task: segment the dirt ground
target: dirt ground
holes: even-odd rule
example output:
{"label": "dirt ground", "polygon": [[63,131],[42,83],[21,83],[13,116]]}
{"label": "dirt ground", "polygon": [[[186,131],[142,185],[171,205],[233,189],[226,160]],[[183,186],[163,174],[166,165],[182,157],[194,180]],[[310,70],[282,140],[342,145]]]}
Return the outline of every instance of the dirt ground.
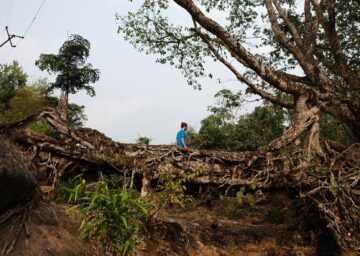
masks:
{"label": "dirt ground", "polygon": [[[160,211],[156,220],[148,221],[144,227],[144,234],[136,249],[136,255],[141,256],[230,256],[236,255],[259,256],[287,255],[302,256],[323,255],[330,256],[340,255],[331,240],[319,240],[318,230],[311,227],[299,224],[302,220],[299,215],[299,211],[286,196],[281,196],[273,200],[263,201],[253,205],[237,206],[235,198],[225,198],[212,201],[206,205],[195,202],[184,209],[173,207]],[[85,243],[81,242],[77,239],[81,220],[67,205],[57,205],[50,203],[42,203],[37,207],[33,209],[26,228],[28,234],[23,230],[16,244],[14,249],[10,255],[29,256],[51,255],[55,256],[88,255],[104,255],[95,250],[89,242]],[[12,221],[0,227],[0,248],[4,248],[15,229]]]}
{"label": "dirt ground", "polygon": [[[22,229],[18,240],[15,245],[14,249],[10,255],[23,256],[55,256],[66,255],[70,256],[74,255],[91,255],[89,250],[79,241],[76,239],[80,222],[69,213],[69,206],[57,205],[42,202],[31,211],[31,215],[25,229]],[[5,225],[0,226],[1,233],[0,236],[0,240],[1,250],[12,241],[12,234],[17,231],[15,221],[17,220],[16,215],[10,222]],[[25,230],[27,230],[28,234],[27,236]]]}
{"label": "dirt ground", "polygon": [[144,256],[149,255],[169,256],[182,255],[189,256],[193,255],[202,256],[231,256],[235,255],[260,256],[286,255],[303,256],[322,255],[330,256],[340,255],[332,239],[325,236],[319,236],[317,228],[311,227],[312,223],[308,226],[302,226],[298,210],[286,196],[276,197],[277,204],[272,201],[262,202],[258,204],[237,207],[235,198],[227,198],[213,201],[211,206],[197,206],[186,209],[175,208],[163,210],[158,217],[162,222],[149,224],[145,237],[138,247],[138,255]]}

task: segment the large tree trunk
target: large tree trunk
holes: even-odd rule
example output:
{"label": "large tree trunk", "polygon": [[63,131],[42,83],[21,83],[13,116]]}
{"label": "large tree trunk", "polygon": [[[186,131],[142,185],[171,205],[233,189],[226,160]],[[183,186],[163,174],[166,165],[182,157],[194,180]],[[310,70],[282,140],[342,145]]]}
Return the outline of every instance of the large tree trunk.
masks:
{"label": "large tree trunk", "polygon": [[61,94],[57,108],[57,112],[58,112],[61,118],[67,122],[68,122],[68,99],[69,95],[68,90],[65,90],[61,92]]}
{"label": "large tree trunk", "polygon": [[[312,25],[311,19],[308,20],[311,32],[315,34],[304,39],[297,23],[293,23],[287,12],[279,1],[269,0],[264,1],[274,37],[282,48],[292,55],[304,72],[305,77],[299,77],[289,73],[278,71],[268,66],[245,47],[231,31],[206,14],[197,2],[192,0],[174,0],[174,2],[188,12],[193,20],[194,28],[188,29],[194,33],[194,38],[198,37],[203,40],[209,50],[213,53],[214,57],[224,64],[230,71],[234,73],[238,80],[248,86],[251,92],[282,107],[292,108],[292,102],[283,102],[282,98],[276,96],[269,91],[263,89],[260,83],[253,82],[243,76],[238,68],[233,64],[231,59],[224,57],[223,51],[228,53],[245,67],[253,71],[265,82],[270,86],[279,90],[285,94],[296,97],[310,93],[317,97],[318,102],[317,106],[323,111],[331,115],[343,123],[345,130],[352,142],[356,143],[360,142],[360,129],[359,125],[360,119],[360,107],[357,94],[360,78],[358,70],[349,67],[338,35],[335,28],[335,5],[326,4],[329,8],[327,14],[322,8],[318,1],[308,1],[308,9],[304,12],[311,16],[311,4],[315,12],[314,23],[320,23],[330,47],[331,56],[334,58],[335,62],[321,51],[316,44],[316,35],[320,24]],[[342,92],[333,76],[338,76],[344,80],[349,88],[346,94]],[[314,127],[310,137],[315,138],[318,129]],[[285,21],[286,26],[282,26],[279,20]],[[325,19],[326,15],[331,16],[332,20]],[[313,44],[313,49],[307,47]],[[164,45],[168,42],[164,38]],[[320,63],[315,63],[316,58]],[[218,50],[221,46],[224,49]]]}
{"label": "large tree trunk", "polygon": [[[297,127],[301,126],[309,120],[313,120],[313,122],[306,131],[304,140],[303,144],[305,153],[306,153],[308,159],[306,160],[310,161],[312,157],[317,156],[324,157],[324,154],[320,145],[320,141],[319,132],[320,134],[319,117],[320,110],[316,104],[316,100],[314,99],[315,95],[312,97],[308,94],[300,94],[295,97],[294,115],[292,122],[292,126]],[[298,141],[297,143],[300,143],[299,138]]]}

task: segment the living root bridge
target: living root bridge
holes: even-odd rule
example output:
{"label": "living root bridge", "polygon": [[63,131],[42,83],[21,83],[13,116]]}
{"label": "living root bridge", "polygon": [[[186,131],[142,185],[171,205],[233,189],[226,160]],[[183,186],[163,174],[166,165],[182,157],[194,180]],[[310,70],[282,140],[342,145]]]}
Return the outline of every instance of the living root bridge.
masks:
{"label": "living root bridge", "polygon": [[[279,138],[257,151],[237,153],[214,151],[183,150],[167,145],[148,146],[133,144],[124,144],[113,141],[97,131],[88,128],[75,130],[67,126],[53,109],[47,109],[15,123],[0,126],[0,130],[29,157],[39,173],[41,180],[42,190],[46,192],[54,191],[62,176],[83,171],[96,172],[109,170],[141,174],[143,178],[143,192],[145,192],[148,181],[156,179],[165,174],[176,178],[195,170],[201,170],[201,174],[192,181],[201,184],[211,184],[230,187],[237,185],[251,186],[261,190],[275,187],[296,189],[299,193],[300,197],[310,202],[317,207],[324,221],[338,243],[344,250],[360,254],[360,183],[360,144],[355,144],[346,149],[332,142],[324,142],[322,146],[324,153],[310,157],[309,152],[298,146],[299,135],[310,130],[317,121],[317,117],[311,116],[295,127],[291,127]],[[57,138],[37,134],[25,128],[28,123],[40,119],[45,120],[62,135]]]}

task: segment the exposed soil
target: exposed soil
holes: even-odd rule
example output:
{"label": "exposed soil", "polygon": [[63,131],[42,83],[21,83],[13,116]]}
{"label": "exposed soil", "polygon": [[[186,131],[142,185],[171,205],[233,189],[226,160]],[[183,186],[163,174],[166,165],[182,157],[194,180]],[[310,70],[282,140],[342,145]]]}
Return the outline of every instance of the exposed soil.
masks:
{"label": "exposed soil", "polygon": [[[12,253],[9,255],[24,256],[51,256],[93,255],[81,242],[77,240],[78,230],[80,224],[80,220],[75,218],[75,216],[69,212],[69,206],[57,205],[42,203],[31,211],[31,215],[27,223],[28,237],[24,229],[22,231]],[[0,226],[1,233],[0,236],[0,245],[1,251],[9,240],[16,227],[15,221],[18,219],[16,215],[12,220],[4,225]]]}
{"label": "exposed soil", "polygon": [[[146,221],[143,238],[139,243],[136,249],[136,255],[141,256],[190,256],[195,255],[199,256],[256,255],[263,256],[282,255],[300,255],[304,256],[319,255],[333,256],[338,255],[335,243],[325,234],[320,234],[319,226],[313,212],[305,212],[287,196],[283,194],[272,194],[271,199],[264,196],[253,203],[239,205],[235,197],[229,197],[208,201],[205,206],[197,201],[190,204],[185,209],[173,207],[160,211],[156,220]],[[83,243],[77,239],[81,219],[70,210],[70,206],[41,203],[37,208],[33,209],[27,225],[29,236],[23,230],[11,255],[37,256],[48,255],[62,256],[71,255],[105,255],[94,250],[89,242]],[[3,248],[12,230],[13,221],[0,227],[0,248]],[[315,220],[307,225],[303,225],[305,218]]]}
{"label": "exposed soil", "polygon": [[[340,255],[335,243],[327,233],[323,231],[314,214],[310,212],[302,212],[298,206],[294,205],[292,200],[285,195],[274,195],[271,200],[264,199],[251,205],[238,206],[235,198],[225,198],[212,201],[210,207],[193,206],[188,209],[168,209],[161,211],[158,217],[162,222],[148,224],[145,238],[138,247],[139,255],[157,255],[162,256],[169,255],[202,255],[206,256],[249,255],[309,255]],[[306,225],[302,224],[303,220],[313,218],[313,222]]]}

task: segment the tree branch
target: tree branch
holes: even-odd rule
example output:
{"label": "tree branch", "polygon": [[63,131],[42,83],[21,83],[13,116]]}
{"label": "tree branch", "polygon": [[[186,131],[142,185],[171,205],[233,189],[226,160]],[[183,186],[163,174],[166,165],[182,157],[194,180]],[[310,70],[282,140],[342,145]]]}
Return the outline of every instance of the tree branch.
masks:
{"label": "tree branch", "polygon": [[311,81],[314,87],[319,87],[324,90],[333,90],[334,86],[330,78],[308,58],[304,55],[300,49],[288,40],[283,32],[280,27],[279,23],[278,23],[276,14],[272,4],[271,0],[265,0],[265,5],[269,15],[269,18],[271,23],[272,29],[279,43],[293,54],[294,58],[295,57],[305,73]]}
{"label": "tree branch", "polygon": [[[289,40],[285,35],[280,26],[277,20],[277,17],[271,0],[264,0],[265,4],[269,17],[270,22],[272,27],[272,29],[279,43],[294,55],[294,57],[298,60],[300,65],[303,66],[304,64],[305,58],[299,47],[296,46],[291,42]],[[286,15],[283,10],[282,18],[286,21],[285,19],[288,19]],[[282,8],[279,5],[278,8]],[[300,42],[300,45],[302,45],[302,42]],[[291,31],[290,27],[289,28]],[[296,32],[291,32],[294,33]]]}
{"label": "tree branch", "polygon": [[[335,0],[327,0],[328,19],[323,15],[323,11],[320,6],[318,0],[311,0],[317,15],[321,24],[324,29],[326,37],[330,45],[331,53],[335,60],[334,68],[331,69],[332,72],[339,75],[353,88],[358,89],[360,82],[360,77],[357,71],[352,70],[349,66],[347,62],[336,31]],[[321,59],[325,58],[318,58]],[[326,65],[330,66],[329,64]]]}
{"label": "tree branch", "polygon": [[317,15],[315,15],[315,19],[313,23],[313,25],[311,21],[311,0],[305,0],[304,4],[305,22],[305,34],[304,47],[306,51],[305,55],[306,55],[307,58],[313,58],[314,45],[317,32],[318,32],[319,24],[319,19]]}
{"label": "tree branch", "polygon": [[246,62],[249,68],[253,70],[261,77],[273,86],[282,91],[288,93],[292,94],[296,94],[309,89],[302,84],[292,81],[286,76],[280,75],[262,63],[252,54],[248,51],[227,31],[220,25],[215,21],[205,16],[203,12],[196,6],[192,0],[175,0],[173,1],[186,10],[193,18],[198,24],[221,40],[226,46],[231,53],[236,57],[236,56]]}
{"label": "tree branch", "polygon": [[251,92],[256,94],[265,99],[273,103],[282,107],[288,108],[292,108],[294,107],[293,103],[289,102],[284,102],[282,101],[277,97],[259,88],[254,84],[246,78],[239,72],[237,70],[233,65],[224,58],[221,55],[215,48],[211,43],[211,41],[206,34],[201,33],[198,29],[197,33],[203,41],[204,41],[211,51],[216,59],[223,63],[237,78],[240,81],[244,83],[250,88]]}
{"label": "tree branch", "polygon": [[278,0],[273,0],[274,3],[276,8],[279,13],[281,18],[283,18],[286,23],[287,26],[298,47],[304,52],[303,45],[303,41],[301,38],[300,34],[295,26],[290,20],[284,9],[282,7]]}

